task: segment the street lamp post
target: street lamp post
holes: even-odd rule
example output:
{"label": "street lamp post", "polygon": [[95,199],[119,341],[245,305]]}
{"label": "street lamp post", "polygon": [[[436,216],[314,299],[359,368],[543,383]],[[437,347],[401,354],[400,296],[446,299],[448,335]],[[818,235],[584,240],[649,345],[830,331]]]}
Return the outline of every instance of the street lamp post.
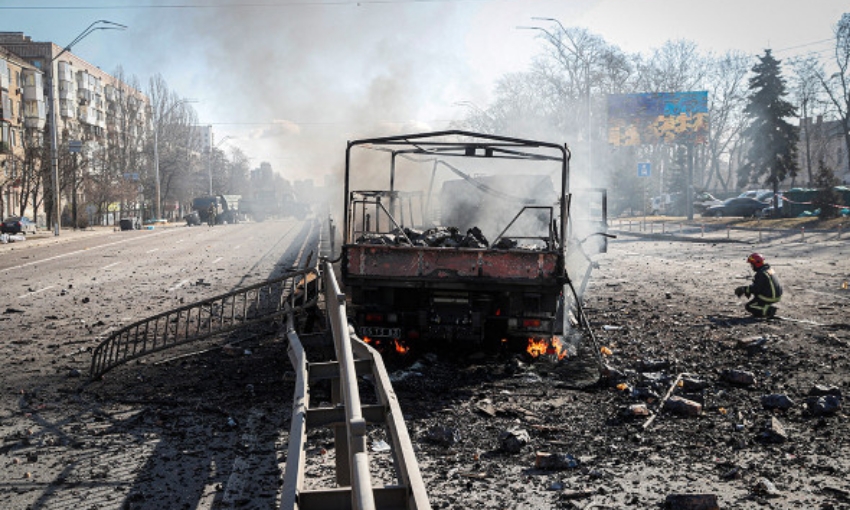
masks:
{"label": "street lamp post", "polygon": [[213,194],[213,184],[212,161],[212,156],[213,150],[227,140],[233,138],[229,135],[225,136],[216,144],[212,144],[212,132],[210,135],[210,148],[208,156],[208,163],[209,185],[209,195],[212,196]]}
{"label": "street lamp post", "polygon": [[[542,27],[534,26],[519,26],[518,29],[525,29],[538,30],[544,32],[550,40],[558,46],[559,53],[563,56],[564,49],[571,53],[577,58],[581,60],[585,68],[585,72],[587,103],[588,150],[587,148],[588,162],[588,169],[592,172],[592,102],[590,74],[590,63],[587,58],[581,55],[567,47],[548,30]],[[570,39],[570,34],[561,22],[557,18],[539,17],[532,17],[532,19],[540,21],[547,21],[556,23],[562,32]]]}
{"label": "street lamp post", "polygon": [[198,101],[191,99],[181,99],[173,104],[173,105],[160,116],[155,115],[153,128],[154,132],[154,153],[155,175],[155,185],[156,199],[155,206],[156,220],[161,219],[161,189],[160,178],[159,161],[158,140],[159,122],[178,106],[188,103],[193,103]]}
{"label": "street lamp post", "polygon": [[53,70],[53,63],[66,52],[70,51],[72,47],[93,32],[99,30],[125,30],[127,26],[105,20],[97,20],[91,24],[59,53],[50,59],[47,66],[48,96],[51,138],[51,160],[54,212],[54,236],[60,236],[60,204],[58,158],[58,140],[55,105]]}

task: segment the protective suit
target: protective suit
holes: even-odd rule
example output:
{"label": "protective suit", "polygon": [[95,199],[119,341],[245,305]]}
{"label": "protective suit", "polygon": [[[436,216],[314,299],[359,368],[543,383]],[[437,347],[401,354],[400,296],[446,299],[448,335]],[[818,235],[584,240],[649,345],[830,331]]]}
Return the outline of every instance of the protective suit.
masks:
{"label": "protective suit", "polygon": [[773,318],[778,310],[775,304],[779,302],[783,293],[781,284],[775,272],[759,253],[753,253],[748,257],[747,261],[755,272],[753,282],[747,286],[742,286],[735,289],[736,296],[745,296],[751,300],[745,305],[745,309],[755,317]]}

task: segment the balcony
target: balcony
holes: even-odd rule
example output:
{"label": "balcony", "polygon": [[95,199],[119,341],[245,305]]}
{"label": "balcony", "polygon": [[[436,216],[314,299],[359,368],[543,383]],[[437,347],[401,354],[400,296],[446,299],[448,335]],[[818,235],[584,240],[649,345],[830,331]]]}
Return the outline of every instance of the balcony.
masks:
{"label": "balcony", "polygon": [[82,89],[77,89],[77,98],[81,105],[87,105],[91,103],[93,95],[90,90]]}
{"label": "balcony", "polygon": [[25,69],[22,74],[24,81],[23,93],[24,97],[33,99],[38,98],[43,98],[43,89],[42,74],[33,70],[29,70]]}
{"label": "balcony", "polygon": [[73,69],[70,63],[62,61],[64,62],[59,62],[57,67],[58,69],[57,76],[57,80],[70,82],[74,81],[74,74]]}
{"label": "balcony", "polygon": [[25,117],[24,122],[24,127],[28,129],[39,129],[39,130],[44,128],[46,124],[46,119],[43,117]]}

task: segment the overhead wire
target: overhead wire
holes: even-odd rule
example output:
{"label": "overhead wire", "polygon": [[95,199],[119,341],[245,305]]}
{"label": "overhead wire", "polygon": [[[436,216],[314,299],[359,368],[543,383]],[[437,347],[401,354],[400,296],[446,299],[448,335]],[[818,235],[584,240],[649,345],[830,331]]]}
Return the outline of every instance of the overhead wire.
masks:
{"label": "overhead wire", "polygon": [[291,0],[287,1],[267,2],[251,2],[245,3],[237,1],[231,2],[203,4],[195,3],[155,4],[150,5],[128,4],[80,5],[32,5],[0,6],[0,10],[122,10],[184,9],[249,8],[271,8],[305,6],[333,6],[350,5],[359,6],[364,4],[383,5],[403,4],[456,3],[480,3],[502,1],[507,0]]}

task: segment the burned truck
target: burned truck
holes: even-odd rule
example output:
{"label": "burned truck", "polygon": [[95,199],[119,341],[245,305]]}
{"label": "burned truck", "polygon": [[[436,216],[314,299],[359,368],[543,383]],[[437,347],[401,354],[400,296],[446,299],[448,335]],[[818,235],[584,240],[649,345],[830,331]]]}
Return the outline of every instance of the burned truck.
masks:
{"label": "burned truck", "polygon": [[[486,343],[509,344],[546,341],[564,332],[564,291],[568,282],[567,251],[582,248],[569,240],[575,238],[575,227],[570,223],[569,150],[566,145],[454,130],[349,141],[346,154],[344,227],[339,268],[350,299],[350,313],[358,334],[369,340],[408,347],[421,342],[476,346]],[[601,193],[602,220],[595,225],[604,225],[605,192]],[[375,166],[386,166],[380,174]]]}

